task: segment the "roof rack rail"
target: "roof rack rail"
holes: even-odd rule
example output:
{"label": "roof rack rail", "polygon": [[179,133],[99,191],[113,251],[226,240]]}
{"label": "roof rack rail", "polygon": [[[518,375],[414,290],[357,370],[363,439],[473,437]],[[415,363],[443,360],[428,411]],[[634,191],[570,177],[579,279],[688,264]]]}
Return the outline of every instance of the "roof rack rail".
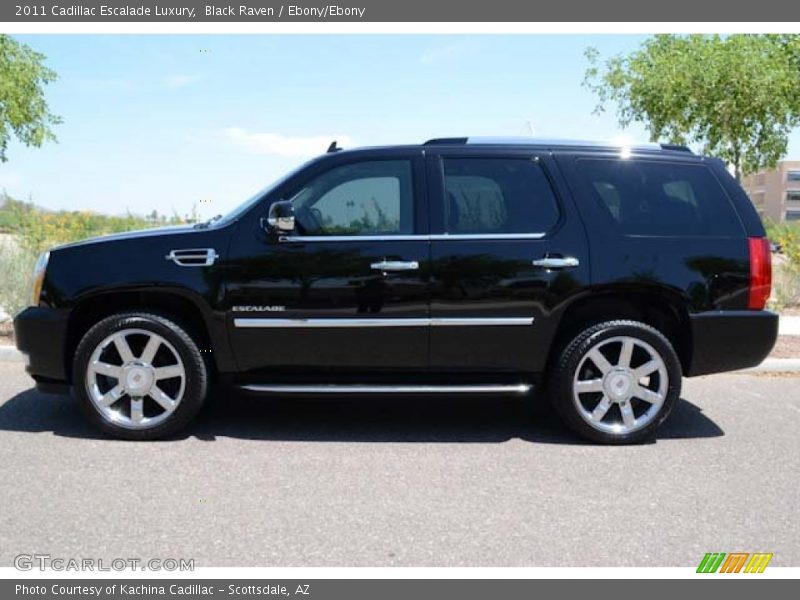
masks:
{"label": "roof rack rail", "polygon": [[435,138],[425,141],[423,145],[462,145],[468,143],[469,138],[465,137],[452,137],[448,138]]}
{"label": "roof rack rail", "polygon": [[661,150],[663,145],[657,143],[647,142],[622,143],[613,141],[547,138],[530,136],[507,136],[503,137],[491,136],[480,136],[476,137],[464,137],[436,138],[426,141],[424,145],[528,145],[560,147],[606,148],[611,147],[621,147],[637,149]]}
{"label": "roof rack rail", "polygon": [[591,148],[620,147],[643,150],[662,150],[683,152],[693,154],[692,150],[688,146],[677,144],[649,142],[633,142],[629,144],[611,141],[593,140],[583,140],[529,137],[522,136],[518,137],[451,137],[435,138],[425,141],[423,145],[429,146],[440,145],[472,145],[476,144],[493,145],[531,145],[546,146]]}
{"label": "roof rack rail", "polygon": [[691,153],[689,154],[693,154],[692,150],[686,145],[676,144],[663,143],[659,145],[665,150],[670,150]]}

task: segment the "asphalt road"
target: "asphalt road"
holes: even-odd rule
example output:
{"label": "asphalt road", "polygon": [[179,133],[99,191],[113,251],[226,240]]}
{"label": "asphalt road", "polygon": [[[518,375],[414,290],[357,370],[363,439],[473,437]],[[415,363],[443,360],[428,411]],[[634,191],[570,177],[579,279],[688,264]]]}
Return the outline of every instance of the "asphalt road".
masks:
{"label": "asphalt road", "polygon": [[185,436],[170,442],[136,443],[103,439],[85,424],[72,399],[41,395],[32,390],[21,364],[0,363],[0,566],[11,566],[15,554],[45,553],[66,558],[194,558],[198,566],[695,566],[707,551],[773,551],[773,566],[800,566],[800,377],[728,375],[686,380],[682,400],[655,443],[636,447],[599,447],[580,443],[550,415],[533,421],[517,400],[265,400],[231,396],[217,398]]}

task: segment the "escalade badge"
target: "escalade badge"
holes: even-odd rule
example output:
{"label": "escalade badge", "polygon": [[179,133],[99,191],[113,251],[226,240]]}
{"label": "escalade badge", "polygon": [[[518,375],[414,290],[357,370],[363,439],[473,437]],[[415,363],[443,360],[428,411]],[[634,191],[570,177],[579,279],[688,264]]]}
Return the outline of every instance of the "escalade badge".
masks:
{"label": "escalade badge", "polygon": [[234,306],[231,310],[235,312],[282,312],[286,310],[286,306],[276,305],[244,305],[240,306]]}

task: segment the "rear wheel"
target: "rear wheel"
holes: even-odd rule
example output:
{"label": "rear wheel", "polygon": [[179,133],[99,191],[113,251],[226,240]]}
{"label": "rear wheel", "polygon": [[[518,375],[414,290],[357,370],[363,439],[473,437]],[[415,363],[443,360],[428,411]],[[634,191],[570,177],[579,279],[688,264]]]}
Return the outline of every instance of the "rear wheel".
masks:
{"label": "rear wheel", "polygon": [[138,440],[157,439],[171,435],[185,426],[202,407],[207,391],[207,369],[197,345],[188,333],[176,323],[160,315],[145,313],[121,313],[104,319],[91,328],[79,343],[73,367],[74,389],[89,420],[103,431],[116,437]]}
{"label": "rear wheel", "polygon": [[565,347],[551,376],[549,389],[552,403],[566,424],[579,434],[593,441],[609,444],[635,443],[650,438],[661,423],[667,418],[680,394],[682,373],[680,363],[672,346],[665,336],[651,326],[635,321],[610,321],[589,327],[578,335]]}

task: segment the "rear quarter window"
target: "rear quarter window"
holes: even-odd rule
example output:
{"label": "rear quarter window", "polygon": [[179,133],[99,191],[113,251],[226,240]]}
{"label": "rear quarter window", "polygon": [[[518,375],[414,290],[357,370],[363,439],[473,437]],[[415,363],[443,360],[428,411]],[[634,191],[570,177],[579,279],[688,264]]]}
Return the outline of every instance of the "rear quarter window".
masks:
{"label": "rear quarter window", "polygon": [[717,178],[705,165],[626,159],[581,159],[576,162],[578,171],[587,185],[589,193],[598,202],[609,225],[624,235],[657,236],[743,236],[743,227],[731,202]]}

